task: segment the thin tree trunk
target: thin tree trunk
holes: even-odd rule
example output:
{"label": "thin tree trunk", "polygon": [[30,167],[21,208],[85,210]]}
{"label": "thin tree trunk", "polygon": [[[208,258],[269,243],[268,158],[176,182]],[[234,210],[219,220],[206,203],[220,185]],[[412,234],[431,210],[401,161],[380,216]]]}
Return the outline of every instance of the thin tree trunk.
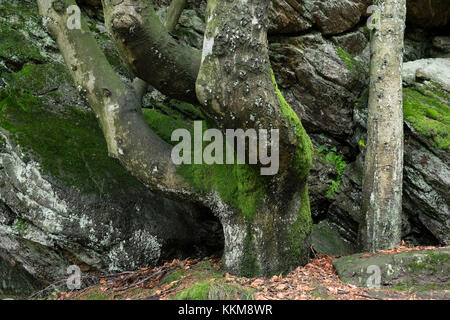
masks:
{"label": "thin tree trunk", "polygon": [[180,17],[184,8],[185,8],[187,1],[188,0],[172,0],[171,5],[169,6],[165,25],[168,32],[171,33],[174,31]]}
{"label": "thin tree trunk", "polygon": [[379,6],[381,15],[379,27],[372,32],[371,43],[370,85],[368,126],[368,141],[365,159],[365,167],[362,198],[362,221],[359,235],[360,243],[364,250],[373,251],[391,248],[401,242],[401,221],[402,203],[403,137],[402,84],[403,41],[405,24],[406,6],[406,0],[381,0],[374,3]]}

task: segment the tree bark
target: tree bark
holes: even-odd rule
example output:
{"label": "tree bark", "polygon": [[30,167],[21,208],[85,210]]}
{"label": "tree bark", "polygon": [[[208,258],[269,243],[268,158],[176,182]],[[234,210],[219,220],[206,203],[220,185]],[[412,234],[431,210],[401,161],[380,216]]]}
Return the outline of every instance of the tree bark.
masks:
{"label": "tree bark", "polygon": [[105,17],[105,24],[120,53],[135,75],[163,93],[173,98],[194,104],[198,104],[195,91],[195,83],[199,70],[201,54],[199,50],[180,44],[173,39],[161,22],[149,0],[102,0]]}
{"label": "tree bark", "polygon": [[403,164],[403,122],[402,99],[402,75],[403,45],[406,10],[406,0],[378,0],[375,4],[379,6],[381,15],[379,27],[372,32],[371,41],[370,90],[369,96],[368,137],[363,184],[362,203],[362,221],[359,232],[360,244],[364,250],[373,251],[391,248],[401,242],[401,228]]}
{"label": "tree bark", "polygon": [[176,26],[184,8],[185,8],[187,1],[188,0],[172,0],[171,5],[169,6],[165,25],[168,32],[171,33],[175,30]]}
{"label": "tree bark", "polygon": [[[187,165],[175,166],[171,160],[171,147],[150,130],[140,113],[140,100],[145,84],[138,80],[133,84],[120,79],[108,63],[83,20],[81,30],[67,28],[67,6],[76,4],[74,0],[38,0],[41,15],[46,18],[48,28],[54,35],[75,83],[86,95],[92,108],[98,117],[106,139],[110,155],[118,159],[123,166],[153,190],[176,198],[199,202],[208,207],[220,218],[224,229],[225,243],[223,262],[226,269],[233,273],[251,277],[261,275],[268,276],[292,269],[307,262],[309,253],[309,241],[312,224],[309,203],[307,181],[312,159],[312,144],[297,116],[286,102],[277,87],[269,62],[267,37],[269,0],[258,1],[244,0],[237,4],[227,1],[210,0],[208,4],[207,24],[201,69],[195,87],[204,113],[221,129],[280,129],[280,171],[272,176],[260,176],[260,165]],[[154,11],[147,1],[133,0],[103,0],[106,23],[114,36],[122,54],[128,59],[138,77],[151,83],[173,80],[179,75],[189,75],[170,87],[175,92],[186,85],[186,80],[198,76],[193,67],[196,54],[185,61],[180,60],[185,52],[178,54],[176,46],[161,29],[162,24],[155,21]],[[162,53],[162,57],[155,55],[156,51]],[[185,62],[189,67],[182,67]]]}
{"label": "tree bark", "polygon": [[223,206],[215,211],[223,224],[225,235],[225,247],[223,261],[226,268],[232,272],[247,276],[260,275],[271,275],[292,269],[307,262],[309,250],[309,236],[312,226],[306,181],[311,163],[311,155],[312,145],[297,116],[286,102],[276,86],[270,67],[267,37],[269,0],[254,1],[246,0],[235,2],[215,0],[208,0],[206,16],[207,23],[203,48],[202,61],[196,85],[197,95],[204,111],[220,129],[278,129],[280,138],[280,167],[277,175],[265,177],[261,183],[266,185],[263,196],[254,213],[249,216],[241,210],[232,210]]}

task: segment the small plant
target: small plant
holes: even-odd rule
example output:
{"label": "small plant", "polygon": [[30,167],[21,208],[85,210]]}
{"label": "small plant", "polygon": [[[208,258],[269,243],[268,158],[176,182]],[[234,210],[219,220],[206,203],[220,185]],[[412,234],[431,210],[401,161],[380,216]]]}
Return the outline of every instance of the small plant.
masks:
{"label": "small plant", "polygon": [[12,226],[19,234],[27,235],[28,233],[28,226],[25,220],[19,217],[14,222]]}
{"label": "small plant", "polygon": [[336,172],[336,180],[330,180],[330,185],[326,196],[329,198],[333,198],[336,191],[337,192],[340,186],[342,177],[344,170],[347,166],[347,163],[343,159],[343,155],[339,155],[338,156],[336,146],[331,149],[324,145],[321,145],[317,150],[319,153],[324,154],[327,162],[334,164]]}

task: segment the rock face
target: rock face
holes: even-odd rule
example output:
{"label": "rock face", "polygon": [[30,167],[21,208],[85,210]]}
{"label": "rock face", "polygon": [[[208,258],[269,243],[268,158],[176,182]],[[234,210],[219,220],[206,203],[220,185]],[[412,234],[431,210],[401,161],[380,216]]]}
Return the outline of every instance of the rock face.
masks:
{"label": "rock face", "polygon": [[[152,193],[108,156],[105,142],[97,121],[79,91],[74,87],[53,41],[40,26],[34,1],[25,6],[21,2],[0,2],[0,67],[2,86],[0,93],[0,236],[1,280],[7,282],[4,288],[22,289],[14,283],[20,277],[6,269],[6,261],[20,266],[22,274],[26,272],[45,282],[66,276],[67,266],[77,264],[83,272],[96,270],[109,271],[127,270],[150,265],[171,257],[208,254],[215,251],[214,246],[224,244],[211,242],[212,235],[221,228],[210,213],[196,206],[172,201]],[[98,37],[111,62],[119,61],[116,53],[108,49],[106,36],[98,33]],[[119,72],[123,68],[116,63]]]}
{"label": "rock face", "polygon": [[[221,226],[204,209],[188,204],[175,202],[151,193],[107,156],[105,143],[97,122],[80,93],[73,86],[54,42],[41,26],[34,1],[0,0],[0,273],[8,275],[8,288],[20,288],[12,282],[26,274],[47,281],[64,276],[68,265],[77,264],[84,270],[124,270],[152,264],[167,257],[212,252],[221,246]],[[315,158],[309,182],[313,217],[316,224],[312,235],[315,251],[331,254],[347,254],[357,251],[355,241],[360,219],[359,208],[364,154],[369,52],[365,10],[371,1],[359,0],[333,1],[273,0],[270,38],[271,60],[278,84],[286,99],[299,115],[316,148]],[[416,68],[414,61],[404,69],[412,68],[405,78],[405,164],[403,238],[414,244],[449,244],[450,224],[449,94],[446,80],[442,81],[426,68]],[[406,60],[449,57],[449,38],[438,29],[430,29],[448,24],[447,1],[408,0]],[[205,0],[190,1],[175,32],[178,39],[200,49],[203,40]],[[130,77],[129,71],[123,66],[99,19],[98,1],[85,0],[92,7],[84,8],[90,17],[89,23],[108,59],[123,77]],[[159,14],[163,18],[169,0],[158,0]],[[157,96],[161,101],[160,94],[153,92],[147,95],[148,101]],[[444,78],[450,71],[440,67]],[[447,66],[449,60],[441,60],[442,65]]]}
{"label": "rock face", "polygon": [[[450,286],[450,274],[447,269],[450,268],[450,248],[440,248],[442,249],[405,252],[393,254],[378,254],[367,257],[357,254],[340,258],[333,262],[340,279],[345,282],[362,287],[378,285],[383,286],[393,286],[405,288],[414,287],[424,288],[443,289],[449,290]],[[377,284],[375,278],[379,274],[379,281]]]}

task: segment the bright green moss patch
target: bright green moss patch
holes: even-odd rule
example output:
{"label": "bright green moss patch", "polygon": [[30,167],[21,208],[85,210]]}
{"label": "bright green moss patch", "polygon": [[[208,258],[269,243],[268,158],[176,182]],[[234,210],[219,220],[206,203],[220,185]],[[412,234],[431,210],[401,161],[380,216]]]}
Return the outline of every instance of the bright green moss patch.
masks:
{"label": "bright green moss patch", "polygon": [[446,94],[435,89],[430,90],[431,86],[425,89],[415,88],[403,88],[403,105],[404,117],[407,122],[411,123],[416,130],[430,141],[433,146],[446,151],[450,145],[450,99],[448,99]]}
{"label": "bright green moss patch", "polygon": [[348,67],[350,71],[353,71],[355,68],[360,67],[360,63],[358,61],[357,62],[353,56],[342,48],[338,46],[335,49],[337,55],[338,55],[342,62],[344,62]]}
{"label": "bright green moss patch", "polygon": [[199,192],[205,194],[214,189],[219,195],[221,199],[231,206],[239,210],[245,218],[252,219],[264,197],[267,183],[267,176],[261,176],[259,167],[250,165],[228,164],[214,164],[210,165],[204,164],[193,164],[189,165],[180,165],[178,172]]}
{"label": "bright green moss patch", "polygon": [[147,122],[154,132],[165,141],[174,144],[171,140],[171,136],[173,131],[180,128],[186,128],[186,124],[182,121],[178,119],[165,114],[158,110],[154,109],[142,109],[143,114]]}
{"label": "bright green moss patch", "polygon": [[176,298],[178,300],[207,300],[211,284],[210,282],[199,282],[179,294]]}
{"label": "bright green moss patch", "polygon": [[[108,156],[106,144],[103,134],[93,113],[59,103],[49,104],[48,101],[54,99],[59,100],[63,99],[58,91],[57,81],[65,81],[57,65],[28,65],[22,71],[12,75],[8,81],[9,85],[0,96],[0,127],[7,130],[12,141],[33,158],[37,158],[43,172],[57,178],[66,184],[86,193],[93,193],[120,192],[123,186],[139,188],[144,188],[141,184],[116,162]],[[48,79],[54,79],[53,83]]]}
{"label": "bright green moss patch", "polygon": [[[335,193],[339,189],[342,179],[343,173],[348,164],[344,160],[342,155],[338,155],[336,147],[333,147],[331,150],[325,145],[319,147],[317,151],[320,156],[324,157],[327,162],[333,164],[335,168],[336,172],[336,180],[331,180],[329,189],[326,196],[329,198],[333,198]],[[360,142],[360,144],[364,145],[364,141]]]}
{"label": "bright green moss patch", "polygon": [[305,179],[309,174],[310,169],[312,164],[313,152],[313,148],[312,143],[303,126],[302,125],[301,121],[297,115],[292,109],[283,96],[277,85],[276,81],[275,76],[272,70],[271,71],[272,80],[276,90],[280,105],[282,114],[287,118],[291,126],[295,127],[298,140],[297,148],[295,153],[295,157],[293,163],[293,167],[295,171],[298,175],[299,179]]}
{"label": "bright green moss patch", "polygon": [[247,300],[254,299],[253,295],[252,290],[244,289],[236,285],[232,285],[226,284],[222,281],[207,281],[197,283],[178,294],[176,297],[177,300],[236,300],[237,298],[240,300]]}
{"label": "bright green moss patch", "polygon": [[[223,201],[243,214],[246,219],[252,219],[264,197],[268,178],[260,175],[260,169],[257,165],[238,164],[235,157],[235,164],[183,164],[178,167],[178,173],[195,188],[197,192],[205,194],[215,190]],[[171,134],[175,129],[182,128],[189,129],[193,138],[192,122],[185,121],[183,114],[189,113],[190,115],[195,114],[199,119],[204,118],[202,114],[195,111],[189,106],[178,104],[170,111],[166,111],[167,107],[160,106],[156,109],[143,109],[144,115],[151,129],[167,142],[173,145],[179,143],[170,141]],[[207,130],[209,126],[206,121],[203,121],[203,131]]]}

